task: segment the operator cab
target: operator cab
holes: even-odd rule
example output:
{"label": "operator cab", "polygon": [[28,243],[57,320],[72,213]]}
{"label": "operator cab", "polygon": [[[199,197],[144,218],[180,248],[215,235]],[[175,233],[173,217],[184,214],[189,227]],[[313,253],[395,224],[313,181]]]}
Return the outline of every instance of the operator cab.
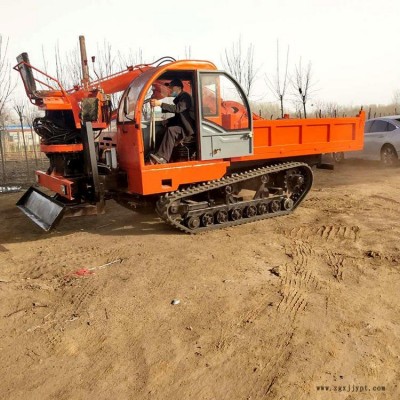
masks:
{"label": "operator cab", "polygon": [[253,154],[252,117],[248,101],[241,87],[234,79],[224,72],[212,70],[200,70],[168,69],[164,67],[162,73],[152,70],[147,71],[134,80],[122,97],[118,114],[118,121],[121,126],[134,124],[140,130],[143,148],[142,157],[142,165],[149,165],[149,153],[154,153],[159,147],[165,133],[165,122],[175,114],[164,113],[160,107],[156,107],[152,110],[150,99],[156,99],[166,103],[172,103],[173,99],[168,84],[174,79],[180,79],[183,84],[183,90],[191,96],[192,106],[190,113],[195,123],[195,134],[192,142],[188,143],[177,141],[170,161],[167,165],[181,162],[211,160],[247,156]]}
{"label": "operator cab", "polygon": [[[191,98],[191,107],[189,111],[190,117],[193,122],[195,127],[197,127],[197,117],[196,113],[197,105],[196,101],[197,97],[196,93],[194,71],[167,71],[155,80],[150,88],[147,92],[143,103],[141,124],[143,137],[144,151],[146,164],[149,159],[149,154],[155,152],[159,147],[164,137],[168,120],[174,117],[175,113],[166,112],[159,106],[152,108],[150,105],[150,99],[156,99],[168,104],[173,104],[174,97],[171,96],[171,88],[168,86],[171,81],[178,79],[182,82],[184,92],[188,93]],[[197,129],[195,129],[195,134],[190,141],[185,141],[181,138],[176,140],[170,163],[180,162],[194,160],[198,159],[197,155]]]}

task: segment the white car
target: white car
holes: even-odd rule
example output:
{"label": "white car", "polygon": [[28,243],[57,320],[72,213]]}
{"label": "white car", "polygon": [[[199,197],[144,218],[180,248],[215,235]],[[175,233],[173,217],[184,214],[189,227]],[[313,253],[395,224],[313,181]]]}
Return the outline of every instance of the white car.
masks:
{"label": "white car", "polygon": [[400,149],[400,116],[398,115],[370,119],[366,121],[364,132],[364,146],[363,150],[343,153],[333,153],[332,156],[335,162],[340,162],[344,159],[380,160],[385,166],[394,166],[398,164]]}

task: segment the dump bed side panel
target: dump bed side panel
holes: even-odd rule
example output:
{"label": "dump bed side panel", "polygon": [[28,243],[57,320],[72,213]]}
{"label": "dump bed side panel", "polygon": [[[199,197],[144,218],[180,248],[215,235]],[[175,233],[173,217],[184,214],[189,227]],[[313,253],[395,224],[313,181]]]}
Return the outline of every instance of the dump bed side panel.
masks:
{"label": "dump bed side panel", "polygon": [[365,113],[361,112],[357,117],[346,118],[302,119],[262,120],[258,120],[254,121],[254,155],[247,157],[232,158],[231,162],[240,161],[262,159],[279,158],[336,152],[361,150],[363,148],[364,134]]}

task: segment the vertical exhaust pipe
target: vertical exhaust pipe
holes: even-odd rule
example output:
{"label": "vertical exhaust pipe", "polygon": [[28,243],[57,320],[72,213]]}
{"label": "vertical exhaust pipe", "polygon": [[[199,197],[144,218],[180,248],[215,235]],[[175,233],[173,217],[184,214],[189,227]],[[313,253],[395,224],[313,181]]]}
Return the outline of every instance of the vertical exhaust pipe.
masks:
{"label": "vertical exhaust pipe", "polygon": [[82,77],[82,83],[84,86],[88,84],[89,80],[89,72],[87,56],[85,40],[85,38],[82,34],[79,38],[80,52],[81,57]]}

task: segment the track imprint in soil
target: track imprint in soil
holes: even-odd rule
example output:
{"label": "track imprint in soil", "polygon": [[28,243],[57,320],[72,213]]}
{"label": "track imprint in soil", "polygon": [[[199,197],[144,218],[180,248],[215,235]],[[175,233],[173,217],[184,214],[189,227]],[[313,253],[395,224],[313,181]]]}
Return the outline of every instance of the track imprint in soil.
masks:
{"label": "track imprint in soil", "polygon": [[319,226],[311,225],[302,225],[289,229],[284,229],[279,233],[282,233],[289,238],[306,240],[311,238],[314,239],[319,238],[326,241],[333,240],[347,240],[354,241],[358,240],[359,236],[360,229],[358,226],[336,225],[323,225]]}

